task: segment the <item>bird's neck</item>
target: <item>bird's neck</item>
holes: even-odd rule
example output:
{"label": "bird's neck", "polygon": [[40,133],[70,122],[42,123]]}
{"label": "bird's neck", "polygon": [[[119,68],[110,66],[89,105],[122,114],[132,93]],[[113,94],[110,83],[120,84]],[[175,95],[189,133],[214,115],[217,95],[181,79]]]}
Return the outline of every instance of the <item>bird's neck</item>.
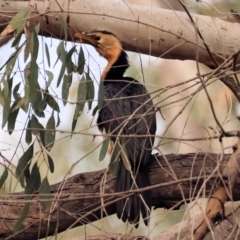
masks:
{"label": "bird's neck", "polygon": [[107,81],[104,81],[104,84],[108,84],[110,82],[118,80],[122,80],[122,78],[126,70],[129,66],[129,65],[126,52],[122,50],[119,56],[116,60],[109,60],[107,65],[102,74],[102,79]]}

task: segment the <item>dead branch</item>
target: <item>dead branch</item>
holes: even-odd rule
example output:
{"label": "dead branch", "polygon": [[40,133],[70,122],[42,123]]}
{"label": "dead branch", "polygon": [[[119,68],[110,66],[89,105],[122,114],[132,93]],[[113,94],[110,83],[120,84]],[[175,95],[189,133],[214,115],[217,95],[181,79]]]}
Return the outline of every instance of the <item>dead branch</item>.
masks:
{"label": "dead branch", "polygon": [[[104,193],[100,194],[101,183],[105,173],[105,170],[93,172],[75,175],[66,181],[51,186],[51,190],[54,200],[50,214],[41,210],[37,193],[32,201],[28,215],[15,239],[35,239],[45,237],[47,230],[50,236],[55,233],[57,227],[57,232],[61,232],[65,230],[69,227],[74,227],[85,224],[99,219],[106,214],[110,215],[115,213],[115,206],[114,202],[121,197],[126,197],[129,192],[125,195],[120,193],[120,196],[114,193],[113,189],[115,178],[108,174],[104,183]],[[214,154],[208,154],[198,153],[196,154],[189,154],[177,155],[171,154],[165,156],[165,159],[161,156],[156,157],[156,155],[152,155],[152,163],[149,167],[149,174],[152,192],[152,201],[154,206],[169,208],[173,207],[177,208],[183,203],[187,202],[195,197],[209,197],[215,188],[216,184],[216,178],[208,180],[208,176],[216,176],[215,172],[219,172],[227,162],[228,156],[225,156],[224,161],[218,167],[218,155]],[[12,194],[7,198],[1,198],[1,204],[0,215],[1,221],[0,238],[9,239],[13,238],[13,228],[21,213],[25,202],[23,193]],[[238,186],[234,187],[232,192],[233,196],[233,200],[240,200],[240,192],[239,188],[240,178],[238,174]],[[169,166],[174,168],[176,179],[171,173]],[[104,201],[104,206],[101,205],[101,197]],[[39,228],[39,233],[35,230]],[[167,159],[168,163],[164,160]]]}

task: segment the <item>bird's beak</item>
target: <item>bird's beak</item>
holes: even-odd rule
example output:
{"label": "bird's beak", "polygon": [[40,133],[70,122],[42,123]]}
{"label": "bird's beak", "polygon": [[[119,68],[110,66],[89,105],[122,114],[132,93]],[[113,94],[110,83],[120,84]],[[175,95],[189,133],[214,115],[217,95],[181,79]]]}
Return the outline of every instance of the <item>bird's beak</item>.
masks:
{"label": "bird's beak", "polygon": [[74,39],[76,42],[89,44],[95,47],[97,47],[98,46],[98,42],[90,36],[87,35],[82,33],[76,33],[74,37]]}

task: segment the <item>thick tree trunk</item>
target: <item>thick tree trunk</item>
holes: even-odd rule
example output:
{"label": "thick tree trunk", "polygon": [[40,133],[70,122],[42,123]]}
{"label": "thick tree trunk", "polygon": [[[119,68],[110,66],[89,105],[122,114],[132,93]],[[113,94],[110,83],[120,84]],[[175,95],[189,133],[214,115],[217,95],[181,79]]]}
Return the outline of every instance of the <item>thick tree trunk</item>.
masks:
{"label": "thick tree trunk", "polygon": [[[15,237],[18,239],[35,239],[45,236],[47,231],[50,236],[57,232],[62,232],[71,226],[73,227],[77,226],[100,219],[106,213],[103,210],[103,202],[108,215],[115,214],[115,204],[109,203],[116,201],[117,197],[124,197],[124,194],[115,194],[113,188],[115,182],[115,178],[108,174],[105,176],[106,170],[93,172],[75,175],[64,182],[51,186],[51,191],[53,195],[53,202],[50,214],[42,211],[36,194],[30,208],[28,215],[24,221],[22,227]],[[201,197],[208,197],[215,187],[215,176],[219,175],[219,169],[225,165],[228,155],[217,168],[218,160],[218,155],[198,153],[200,154],[191,154],[177,155],[171,154],[165,156],[165,159],[161,156],[156,157],[156,155],[152,156],[152,163],[149,167],[149,176],[151,185],[153,206],[169,208],[173,207],[177,208],[182,204],[192,199],[196,196]],[[2,206],[0,210],[1,225],[0,230],[0,238],[4,239],[13,235],[13,228],[20,215],[25,203],[23,193],[9,195],[9,198],[1,198]],[[233,198],[240,201],[240,192],[239,183],[233,190]],[[210,175],[214,177],[205,184],[205,182]],[[125,194],[132,194],[130,192]]]}
{"label": "thick tree trunk", "polygon": [[[73,42],[73,37],[76,32],[86,31],[90,31],[97,28],[109,30],[117,35],[124,44],[126,50],[132,51],[169,59],[194,60],[198,59],[199,62],[211,67],[216,67],[216,64],[207,51],[201,40],[196,33],[196,29],[185,12],[174,11],[153,7],[147,7],[136,5],[128,5],[123,1],[91,1],[87,0],[75,1],[66,1],[62,0],[56,1],[51,0],[47,1],[24,1],[0,0],[0,33],[4,28],[4,23],[7,24],[12,16],[25,8],[31,6],[32,14],[30,21],[34,21],[41,22],[40,30],[40,34],[44,36],[49,36],[57,38],[64,38],[62,26],[58,20],[59,15],[66,21],[68,26],[68,39]],[[236,49],[240,49],[240,24],[225,21],[215,18],[207,16],[193,14],[191,15],[217,63],[220,64],[227,58],[236,52]],[[236,63],[240,63],[240,58],[238,58]],[[198,54],[196,54],[197,45],[198,47]]]}

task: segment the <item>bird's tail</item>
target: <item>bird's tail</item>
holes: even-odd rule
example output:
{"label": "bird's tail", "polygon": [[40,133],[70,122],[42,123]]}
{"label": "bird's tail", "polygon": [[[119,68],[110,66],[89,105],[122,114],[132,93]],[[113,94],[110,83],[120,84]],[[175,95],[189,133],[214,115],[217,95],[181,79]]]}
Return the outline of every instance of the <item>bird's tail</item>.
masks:
{"label": "bird's tail", "polygon": [[[127,198],[120,200],[116,203],[117,212],[117,216],[125,222],[127,219],[131,223],[135,224],[136,229],[139,223],[140,213],[141,212],[145,225],[148,225],[149,221],[150,212],[151,206],[151,191],[145,191],[140,193],[135,194]],[[132,178],[131,174],[125,167],[122,161],[120,159],[117,174],[117,178],[115,188],[115,192],[120,192],[138,189],[149,186],[148,182],[147,173],[146,169],[139,169],[137,173],[132,175],[135,175],[135,185]]]}

